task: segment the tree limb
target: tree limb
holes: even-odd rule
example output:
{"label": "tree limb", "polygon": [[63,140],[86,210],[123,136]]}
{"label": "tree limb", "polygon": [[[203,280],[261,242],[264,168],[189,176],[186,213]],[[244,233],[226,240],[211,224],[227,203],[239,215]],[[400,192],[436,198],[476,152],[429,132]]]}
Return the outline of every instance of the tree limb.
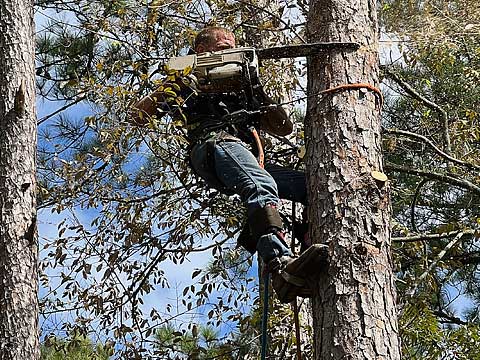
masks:
{"label": "tree limb", "polygon": [[441,120],[441,124],[443,133],[443,137],[446,145],[445,146],[447,152],[451,154],[451,147],[450,136],[448,130],[448,121],[447,112],[440,106],[422,95],[417,91],[409,84],[402,79],[396,74],[392,71],[385,67],[384,66],[384,70],[390,79],[394,81],[411,96],[416,99],[422,102],[426,106],[430,108],[439,113]]}
{"label": "tree limb", "polygon": [[461,230],[455,237],[455,238],[446,245],[442,251],[440,251],[436,259],[431,262],[429,267],[418,277],[415,287],[412,289],[411,294],[414,295],[417,289],[420,284],[428,275],[438,263],[445,255],[450,249],[459,243],[463,236],[463,232]]}
{"label": "tree limb", "polygon": [[412,200],[410,213],[412,230],[413,229],[415,232],[419,232],[418,231],[415,220],[415,207],[422,188],[429,180],[424,178],[421,181],[417,186],[414,196]]}
{"label": "tree limb", "polygon": [[467,180],[463,179],[459,179],[450,175],[448,175],[411,168],[391,163],[387,163],[384,168],[388,171],[393,171],[405,173],[413,175],[422,176],[426,178],[437,180],[446,183],[468,190],[480,195],[480,187]]}
{"label": "tree limb", "polygon": [[393,129],[389,129],[383,128],[383,132],[390,134],[400,135],[421,140],[432,148],[437,154],[446,159],[457,164],[476,170],[480,170],[480,166],[467,162],[455,158],[444,152],[435,145],[431,140],[426,137],[422,135],[403,130]]}
{"label": "tree limb", "polygon": [[39,125],[41,124],[50,118],[65,110],[74,105],[86,99],[88,97],[86,96],[82,96],[58,109],[52,113],[43,117],[42,118],[38,120],[37,125]]}
{"label": "tree limb", "polygon": [[468,325],[469,323],[457,317],[450,315],[446,313],[442,310],[436,310],[432,312],[435,315],[448,321],[443,321],[446,322],[451,323],[459,325]]}
{"label": "tree limb", "polygon": [[392,242],[415,242],[422,241],[439,240],[445,238],[449,238],[458,236],[461,232],[462,236],[474,235],[478,232],[475,230],[469,230],[462,230],[442,233],[420,234],[412,236],[398,237],[392,237]]}

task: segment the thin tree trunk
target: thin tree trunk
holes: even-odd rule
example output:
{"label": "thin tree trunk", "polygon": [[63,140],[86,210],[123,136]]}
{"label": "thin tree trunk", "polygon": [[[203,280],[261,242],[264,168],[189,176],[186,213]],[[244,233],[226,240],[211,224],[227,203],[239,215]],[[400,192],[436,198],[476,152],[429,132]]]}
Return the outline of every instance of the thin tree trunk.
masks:
{"label": "thin tree trunk", "polygon": [[35,360],[39,358],[37,280],[38,247],[36,230],[35,171],[36,137],[34,52],[33,1],[0,0],[0,163],[0,206],[1,210],[0,229],[0,360]]}
{"label": "thin tree trunk", "polygon": [[316,359],[400,359],[400,354],[389,233],[389,216],[390,210],[388,184],[374,179],[372,171],[382,171],[379,100],[375,92],[367,89],[341,91],[321,97],[314,95],[323,90],[345,84],[366,83],[378,87],[378,38],[375,0],[311,0],[307,29],[310,41],[351,41],[361,43],[361,48],[355,52],[327,54],[310,59],[308,87],[310,97],[308,102],[306,125],[307,157],[307,178],[309,197],[310,236],[316,243],[329,243],[331,259],[328,270],[320,276],[317,293],[313,302]]}

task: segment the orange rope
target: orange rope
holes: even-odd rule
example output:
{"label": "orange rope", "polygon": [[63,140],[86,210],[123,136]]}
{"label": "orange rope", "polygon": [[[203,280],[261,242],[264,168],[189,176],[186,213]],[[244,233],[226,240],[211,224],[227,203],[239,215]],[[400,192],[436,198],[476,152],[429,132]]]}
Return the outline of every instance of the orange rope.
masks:
{"label": "orange rope", "polygon": [[253,127],[252,126],[250,130],[252,134],[255,141],[256,146],[258,151],[258,160],[257,158],[260,167],[263,169],[264,167],[264,160],[265,158],[262,144],[259,136],[257,130]]}
{"label": "orange rope", "polygon": [[357,83],[353,84],[347,84],[341,85],[321,91],[317,94],[321,95],[333,93],[346,90],[363,89],[361,88],[367,89],[373,92],[378,96],[380,105],[380,109],[382,108],[384,100],[383,97],[382,92],[376,87],[370,84],[364,83]]}

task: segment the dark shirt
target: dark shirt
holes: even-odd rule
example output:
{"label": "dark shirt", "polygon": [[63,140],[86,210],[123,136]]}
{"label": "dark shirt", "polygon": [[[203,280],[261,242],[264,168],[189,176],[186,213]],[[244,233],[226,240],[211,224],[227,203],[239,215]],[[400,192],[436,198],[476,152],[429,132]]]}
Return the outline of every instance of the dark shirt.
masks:
{"label": "dark shirt", "polygon": [[239,138],[244,141],[250,142],[250,133],[248,130],[248,126],[253,124],[254,120],[245,118],[245,122],[239,122],[232,124],[228,115],[243,110],[248,110],[248,107],[253,105],[248,103],[247,98],[244,91],[223,93],[196,93],[190,89],[184,89],[179,95],[185,100],[182,106],[178,108],[178,112],[183,115],[183,120],[186,124],[189,140],[192,142],[197,142],[204,139],[221,130],[225,131],[231,135]]}

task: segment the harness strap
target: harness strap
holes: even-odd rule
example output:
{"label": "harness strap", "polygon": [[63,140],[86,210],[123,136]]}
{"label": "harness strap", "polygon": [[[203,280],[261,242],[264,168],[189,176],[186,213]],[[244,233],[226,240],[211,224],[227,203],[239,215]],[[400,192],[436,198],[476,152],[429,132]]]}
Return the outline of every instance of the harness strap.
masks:
{"label": "harness strap", "polygon": [[297,302],[297,299],[295,299],[292,304],[293,308],[294,323],[295,327],[296,347],[296,353],[297,357],[296,360],[302,360],[301,339],[300,331],[299,312],[299,306]]}
{"label": "harness strap", "polygon": [[273,232],[276,229],[283,229],[283,224],[282,219],[278,210],[276,207],[269,204],[262,208],[258,208],[253,211],[248,217],[248,221],[253,239],[259,239],[263,235]]}
{"label": "harness strap", "polygon": [[[295,330],[296,346],[296,356],[297,356],[296,360],[302,360],[301,337],[300,323],[299,318],[299,305],[296,297],[292,303]],[[295,226],[292,226],[292,231],[291,229],[292,234],[291,249],[292,253],[295,254],[295,245],[296,231]],[[292,214],[291,212],[292,220],[293,225],[296,221],[296,203],[292,201]]]}

